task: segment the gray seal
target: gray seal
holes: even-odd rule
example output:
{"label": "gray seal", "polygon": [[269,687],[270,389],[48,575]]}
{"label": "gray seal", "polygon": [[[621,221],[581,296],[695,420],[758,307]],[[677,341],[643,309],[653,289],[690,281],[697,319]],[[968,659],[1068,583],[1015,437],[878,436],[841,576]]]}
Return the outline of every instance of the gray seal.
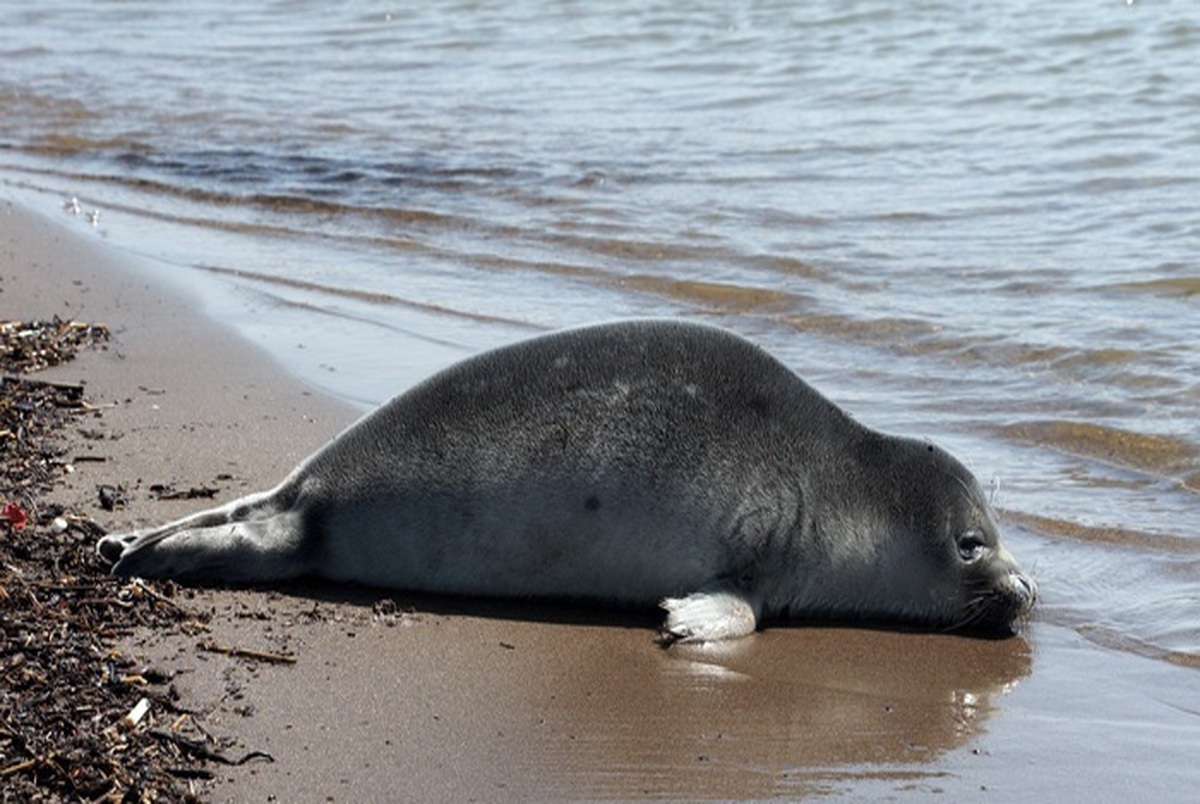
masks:
{"label": "gray seal", "polygon": [[883,434],[862,426],[757,345],[721,328],[671,320],[633,320],[560,331],[480,354],[430,378],[366,416],[305,461],[276,487],[146,532],[105,536],[97,545],[118,575],[224,582],[270,581],[307,575],[406,590],[485,596],[571,599],[626,606],[661,606],[668,613],[661,633],[667,642],[721,640],[749,635],[764,618],[910,625],[922,628],[1010,633],[1036,600],[1035,586],[1001,543],[994,517],[975,479],[958,461],[931,443]]}

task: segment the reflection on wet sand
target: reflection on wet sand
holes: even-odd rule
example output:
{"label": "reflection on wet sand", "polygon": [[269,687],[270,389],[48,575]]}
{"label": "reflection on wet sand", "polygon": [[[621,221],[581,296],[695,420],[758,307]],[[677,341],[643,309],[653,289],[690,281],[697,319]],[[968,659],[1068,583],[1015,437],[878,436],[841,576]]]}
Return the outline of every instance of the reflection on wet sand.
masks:
{"label": "reflection on wet sand", "polygon": [[[655,639],[656,614],[547,604],[403,594],[322,583],[290,584],[266,595],[237,591],[241,616],[212,624],[216,639],[229,643],[270,644],[301,656],[294,666],[262,668],[246,680],[239,706],[286,713],[286,740],[268,718],[237,719],[239,742],[271,750],[277,762],[238,777],[238,790],[247,796],[309,781],[303,746],[335,740],[357,746],[353,762],[365,775],[351,777],[340,793],[369,792],[384,768],[409,791],[436,791],[441,795],[578,800],[660,797],[675,799],[748,799],[859,790],[864,780],[889,787],[942,783],[949,754],[981,736],[1004,695],[1032,673],[1032,649],[1024,636],[996,640],[839,627],[770,627],[741,641],[660,648]],[[193,699],[227,696],[229,677],[198,674],[188,679]],[[454,768],[470,768],[469,776],[446,777]],[[169,655],[174,649],[165,642],[157,650]],[[379,610],[401,613],[381,620]],[[328,784],[318,773],[310,784]]]}
{"label": "reflection on wet sand", "polygon": [[557,770],[563,789],[601,798],[627,796],[634,790],[674,797],[752,797],[817,793],[867,774],[873,779],[923,777],[939,754],[960,747],[977,734],[998,703],[996,699],[1031,672],[1031,652],[1023,638],[995,641],[850,629],[796,629],[772,629],[736,643],[657,650],[638,636],[582,653],[561,650],[548,657],[540,682],[525,690],[539,695],[549,717],[571,732],[549,752],[542,746],[535,760]]}

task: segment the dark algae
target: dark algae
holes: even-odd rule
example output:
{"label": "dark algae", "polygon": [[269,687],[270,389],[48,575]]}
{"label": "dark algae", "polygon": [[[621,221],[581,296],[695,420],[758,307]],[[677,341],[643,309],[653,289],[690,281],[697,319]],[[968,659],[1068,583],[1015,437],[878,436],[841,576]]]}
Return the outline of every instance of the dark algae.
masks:
{"label": "dark algae", "polygon": [[[57,481],[71,468],[67,444],[74,431],[87,438],[87,419],[103,413],[88,403],[84,386],[37,380],[28,374],[71,360],[77,350],[107,342],[106,327],[56,320],[0,323],[0,505],[0,801],[196,801],[195,784],[212,777],[211,763],[237,764],[223,753],[229,748],[205,731],[200,713],[189,711],[174,689],[171,673],[141,664],[115,647],[119,638],[143,628],[203,632],[203,621],[178,600],[174,584],[113,579],[93,546],[104,530],[85,513],[52,502]],[[242,759],[270,759],[258,751]]]}

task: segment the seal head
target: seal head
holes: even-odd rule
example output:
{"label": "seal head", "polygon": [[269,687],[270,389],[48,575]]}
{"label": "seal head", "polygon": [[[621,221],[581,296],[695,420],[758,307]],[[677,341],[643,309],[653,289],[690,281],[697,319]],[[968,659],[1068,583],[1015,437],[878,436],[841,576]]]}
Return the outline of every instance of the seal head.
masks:
{"label": "seal head", "polygon": [[988,634],[1010,634],[1036,601],[1036,584],[1020,569],[1000,538],[995,518],[975,478],[959,461],[931,443],[869,432],[855,444],[853,460],[842,467],[831,509],[814,526],[834,578],[864,581],[845,585],[840,592],[827,587],[821,591],[831,597],[828,605],[812,600],[783,606],[790,613],[805,609],[839,619],[851,618]]}

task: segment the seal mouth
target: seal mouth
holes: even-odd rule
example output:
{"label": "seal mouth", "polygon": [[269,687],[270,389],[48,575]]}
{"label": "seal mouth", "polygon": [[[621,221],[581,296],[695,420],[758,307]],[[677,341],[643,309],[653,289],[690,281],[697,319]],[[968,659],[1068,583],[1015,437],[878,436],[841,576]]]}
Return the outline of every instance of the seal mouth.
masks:
{"label": "seal mouth", "polygon": [[971,633],[988,636],[1009,636],[1017,632],[1020,625],[1029,615],[1037,598],[1037,588],[1032,579],[1019,572],[1013,571],[990,583],[981,581],[970,589],[968,598],[959,615],[947,630]]}

